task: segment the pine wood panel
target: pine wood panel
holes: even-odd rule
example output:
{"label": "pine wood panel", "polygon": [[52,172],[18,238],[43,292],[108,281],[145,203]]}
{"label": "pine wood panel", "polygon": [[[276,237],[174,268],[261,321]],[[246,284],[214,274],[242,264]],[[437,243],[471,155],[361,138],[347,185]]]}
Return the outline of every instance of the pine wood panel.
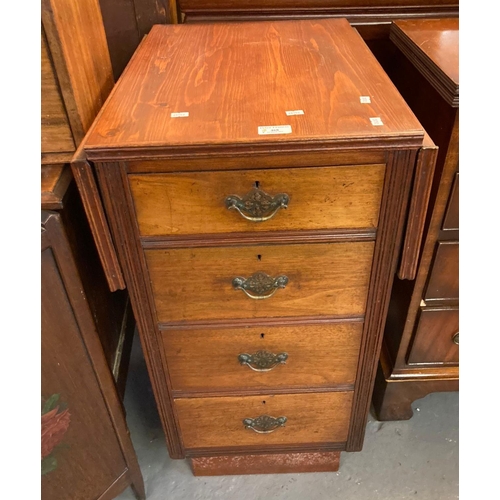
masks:
{"label": "pine wood panel", "polygon": [[[281,245],[260,245],[244,247],[200,248],[161,250],[146,250],[145,253],[153,289],[158,322],[170,322],[196,320],[327,315],[360,315],[364,313],[374,245],[372,241],[355,243]],[[259,270],[273,277],[284,274],[290,279],[285,289],[279,289],[270,299],[256,300],[247,297],[243,291],[233,289],[232,280],[236,277],[247,278]]]}
{"label": "pine wood panel", "polygon": [[[373,228],[377,226],[379,209],[385,169],[384,165],[258,170],[245,170],[230,172],[213,172],[185,173],[162,175],[130,175],[129,179],[141,235],[171,235],[289,230],[345,228]],[[234,209],[228,210],[224,202],[229,195],[237,195],[241,198],[256,187],[273,196],[283,192],[289,196],[288,208],[279,210],[273,218],[264,222],[247,221]]]}
{"label": "pine wood panel", "polygon": [[41,147],[42,153],[61,152],[71,152],[75,150],[75,146],[67,115],[51,61],[44,33],[42,30],[41,41],[41,93],[42,97],[41,104]]}
{"label": "pine wood panel", "polygon": [[409,355],[408,364],[453,364],[458,365],[459,359],[459,347],[453,340],[454,335],[459,332],[459,313],[458,308],[434,309],[426,308],[421,310],[413,343]]}
{"label": "pine wood panel", "polygon": [[[186,449],[212,447],[264,445],[337,442],[344,442],[347,436],[352,398],[352,392],[334,392],[332,393],[276,395],[270,395],[239,397],[227,397],[176,399],[175,406],[181,429],[183,442]],[[246,418],[255,418],[261,415],[267,415],[277,418],[283,416],[287,417],[286,425],[268,434],[260,434],[245,428],[242,421]]]}
{"label": "pine wood panel", "polygon": [[[293,325],[285,327],[261,326],[257,327],[189,329],[163,331],[162,334],[173,390],[198,392],[206,390],[295,388],[332,387],[336,385],[353,385],[355,378],[363,323],[334,323],[325,325]],[[278,365],[269,372],[257,372],[239,363],[238,356],[243,353],[252,354],[262,350],[276,354],[286,352],[288,356],[285,364]]]}
{"label": "pine wood panel", "polygon": [[108,95],[114,83],[110,59],[98,0],[42,0],[42,21],[60,84],[75,143],[78,145],[89,128]]}
{"label": "pine wood panel", "polygon": [[[350,26],[346,20],[323,19],[298,23],[293,21],[271,22],[154,26],[140,50],[140,56],[133,59],[127,69],[127,79],[121,80],[86,143],[86,149],[141,147],[188,145],[209,145],[223,147],[231,143],[245,144],[362,138],[364,142],[405,138],[418,144],[423,136],[422,128],[358,34]],[[258,126],[290,125],[293,133],[258,135]],[[305,115],[287,116],[285,111],[303,110]],[[360,103],[360,96],[371,96],[371,104]],[[380,116],[383,125],[375,126],[369,120]],[[187,117],[173,118],[170,113],[190,113]]]}

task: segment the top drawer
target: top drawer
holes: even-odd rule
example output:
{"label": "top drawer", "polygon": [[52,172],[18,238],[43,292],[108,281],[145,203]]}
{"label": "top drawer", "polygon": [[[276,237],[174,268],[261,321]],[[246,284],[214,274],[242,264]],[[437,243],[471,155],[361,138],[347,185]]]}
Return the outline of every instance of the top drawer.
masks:
{"label": "top drawer", "polygon": [[377,227],[385,169],[385,165],[369,165],[251,170],[129,175],[129,179],[141,236],[166,236],[200,234],[219,234],[237,232],[250,232],[366,228]]}

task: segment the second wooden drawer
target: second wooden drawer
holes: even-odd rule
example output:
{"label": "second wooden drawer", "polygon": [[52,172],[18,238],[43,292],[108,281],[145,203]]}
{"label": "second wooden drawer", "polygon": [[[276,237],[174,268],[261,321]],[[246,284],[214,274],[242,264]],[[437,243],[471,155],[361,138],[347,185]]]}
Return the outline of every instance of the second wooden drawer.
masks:
{"label": "second wooden drawer", "polygon": [[[161,323],[198,320],[340,315],[360,316],[364,314],[374,247],[374,242],[277,245],[156,250],[146,250],[145,254],[152,283],[158,319]],[[257,301],[246,294],[262,297]],[[263,298],[274,291],[274,296]]]}
{"label": "second wooden drawer", "polygon": [[271,326],[206,329],[182,329],[162,332],[172,388],[178,391],[201,391],[281,388],[330,387],[337,385],[353,386],[355,380],[363,322],[320,325],[307,325]]}

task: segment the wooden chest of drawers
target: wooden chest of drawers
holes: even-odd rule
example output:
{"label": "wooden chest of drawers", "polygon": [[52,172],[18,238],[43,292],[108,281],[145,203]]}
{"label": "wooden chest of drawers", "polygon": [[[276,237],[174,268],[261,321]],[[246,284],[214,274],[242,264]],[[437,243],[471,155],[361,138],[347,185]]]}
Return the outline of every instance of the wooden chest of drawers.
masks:
{"label": "wooden chest of drawers", "polygon": [[196,474],[337,470],[339,452],[361,450],[393,272],[396,268],[411,183],[425,132],[359,36],[345,20],[324,20],[178,26],[155,26],[137,51],[83,144],[89,168],[94,165],[132,300],[170,454],[176,458],[190,457]]}
{"label": "wooden chest of drawers", "polygon": [[373,399],[378,418],[382,420],[410,419],[412,415],[411,403],[431,392],[458,390],[458,355],[459,347],[458,324],[459,288],[458,284],[459,244],[458,196],[459,192],[458,155],[459,128],[458,123],[459,90],[458,71],[458,49],[459,19],[421,19],[395,22],[391,27],[391,39],[397,48],[391,67],[387,68],[389,74],[439,149],[435,171],[433,176],[424,236],[420,251],[421,255],[413,281],[404,281],[396,278],[393,287],[379,371]]}

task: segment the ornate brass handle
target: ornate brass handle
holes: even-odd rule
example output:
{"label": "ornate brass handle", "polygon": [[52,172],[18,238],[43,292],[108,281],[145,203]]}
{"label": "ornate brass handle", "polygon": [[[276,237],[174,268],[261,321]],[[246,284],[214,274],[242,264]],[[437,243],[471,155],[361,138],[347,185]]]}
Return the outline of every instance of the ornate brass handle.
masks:
{"label": "ornate brass handle", "polygon": [[453,335],[452,340],[456,345],[459,345],[459,332],[458,332]]}
{"label": "ornate brass handle", "polygon": [[284,352],[276,354],[264,350],[262,351],[258,351],[253,355],[245,353],[239,354],[238,359],[241,365],[247,365],[251,369],[258,372],[266,372],[271,370],[280,364],[285,364],[288,358],[288,354]]}
{"label": "ornate brass handle", "polygon": [[243,290],[248,297],[256,300],[269,298],[276,293],[277,289],[281,288],[285,288],[288,283],[288,278],[285,274],[274,278],[262,272],[257,272],[248,278],[239,277],[235,277],[232,282],[233,288],[236,290]]}
{"label": "ornate brass handle", "polygon": [[231,195],[226,198],[225,203],[228,210],[236,209],[245,219],[256,222],[261,222],[269,220],[276,215],[280,208],[287,209],[289,202],[289,196],[283,193],[272,196],[255,187],[242,198],[236,195]]}
{"label": "ornate brass handle", "polygon": [[284,416],[276,418],[267,415],[263,415],[254,419],[250,418],[246,418],[242,421],[246,429],[251,429],[258,433],[264,434],[273,432],[280,427],[284,427],[287,421],[287,417]]}

